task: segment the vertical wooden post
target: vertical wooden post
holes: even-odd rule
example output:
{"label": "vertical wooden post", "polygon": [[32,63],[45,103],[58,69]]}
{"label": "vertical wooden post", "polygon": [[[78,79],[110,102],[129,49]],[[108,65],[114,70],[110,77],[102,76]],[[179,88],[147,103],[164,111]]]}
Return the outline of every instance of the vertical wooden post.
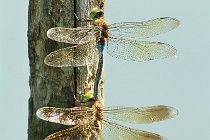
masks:
{"label": "vertical wooden post", "polygon": [[[89,65],[86,67],[75,68],[78,76],[77,83],[78,83],[77,90],[77,91],[81,91],[82,88],[83,90],[83,87],[90,89],[90,87],[93,93],[93,87],[97,69],[97,64],[98,66],[97,62],[95,65]],[[75,8],[75,12],[79,17],[84,18],[84,19],[89,18],[89,14],[92,9],[96,7],[103,9],[104,9],[104,0],[74,0],[76,1],[75,4],[76,4]],[[102,74],[101,80],[99,84],[99,91],[100,101],[102,104],[103,106],[103,84],[104,86],[103,78],[104,80],[103,71]],[[91,24],[92,23],[82,22],[76,21],[76,26],[87,26]],[[80,95],[84,95],[86,90],[83,91],[85,92],[77,92],[78,97],[81,97]],[[91,107],[90,106],[93,104],[90,102],[86,104],[81,104],[83,105]],[[80,106],[81,105],[80,103],[76,102],[76,106]],[[96,56],[97,58],[99,57],[97,56]],[[77,98],[79,99],[81,98]]]}
{"label": "vertical wooden post", "polygon": [[[28,125],[28,140],[42,140],[48,135],[57,131],[69,128],[69,126],[65,126],[58,124],[47,122],[40,119],[36,117],[36,110],[44,106],[65,107],[71,107],[81,105],[77,103],[76,104],[73,96],[76,94],[84,94],[84,86],[88,79],[89,74],[87,70],[91,71],[91,73],[95,74],[97,63],[93,66],[84,67],[76,68],[72,67],[64,68],[56,68],[47,66],[43,63],[45,56],[51,52],[64,47],[67,47],[67,44],[56,42],[51,40],[47,38],[46,33],[48,29],[59,26],[64,27],[75,27],[75,18],[73,12],[82,13],[86,16],[88,11],[84,13],[83,8],[89,9],[91,7],[96,7],[99,1],[99,0],[34,0],[29,0],[28,21],[28,51],[30,70],[30,76],[29,80],[30,90],[29,106]],[[101,91],[103,88],[103,84],[101,84]],[[99,91],[100,95],[104,92]]]}

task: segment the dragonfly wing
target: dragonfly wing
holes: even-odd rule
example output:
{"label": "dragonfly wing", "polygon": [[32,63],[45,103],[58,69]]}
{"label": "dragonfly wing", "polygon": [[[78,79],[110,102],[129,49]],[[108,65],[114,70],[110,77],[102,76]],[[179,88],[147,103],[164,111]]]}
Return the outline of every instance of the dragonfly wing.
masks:
{"label": "dragonfly wing", "polygon": [[141,123],[139,124],[151,123],[161,121],[172,118],[176,116],[177,116],[178,112],[175,108],[167,106],[151,106],[147,107],[142,107],[138,108],[128,107],[109,107],[104,110],[104,117],[107,118],[123,121],[133,123]]}
{"label": "dragonfly wing", "polygon": [[170,31],[177,27],[180,23],[177,19],[169,17],[164,17],[162,18],[158,18],[146,21],[140,22],[129,22],[115,23],[110,25],[109,27],[109,31],[110,35],[119,38],[133,39],[136,38],[146,38],[150,37],[163,33]]}
{"label": "dragonfly wing", "polygon": [[52,28],[47,31],[47,37],[53,40],[60,42],[68,43],[73,44],[83,44],[88,42],[94,39],[95,37],[94,28],[97,28],[93,26],[83,26],[85,27],[70,28],[58,27]]}
{"label": "dragonfly wing", "polygon": [[80,124],[78,125],[77,125],[71,128],[59,131],[52,134],[46,137],[44,140],[72,140],[79,139],[77,140],[84,139],[86,137],[91,137],[91,130],[92,132],[90,125],[88,124]]}
{"label": "dragonfly wing", "polygon": [[104,120],[104,122],[102,126],[103,136],[103,140],[111,140],[109,139],[118,140],[165,140],[167,139],[157,134],[149,132],[136,129],[134,129],[121,125],[118,124],[109,120]]}
{"label": "dragonfly wing", "polygon": [[122,39],[110,38],[109,45],[106,47],[108,54],[116,58],[119,58],[127,60],[136,61],[146,61],[150,60],[167,58],[176,56],[177,50],[172,46],[168,44],[159,42],[140,41],[126,40]]}
{"label": "dragonfly wing", "polygon": [[98,57],[97,56],[98,52],[96,46],[96,41],[92,41],[84,44],[80,44],[76,46],[68,47],[57,50],[53,52],[52,52],[45,57],[44,63],[49,66],[58,67],[62,67],[75,66],[73,67],[83,66],[96,63],[98,61]]}
{"label": "dragonfly wing", "polygon": [[61,124],[66,125],[75,125],[86,122],[90,122],[94,121],[95,117],[95,109],[86,107],[82,107],[64,108],[47,107],[43,107],[39,109],[38,109],[36,113],[37,116],[41,119],[47,121]]}

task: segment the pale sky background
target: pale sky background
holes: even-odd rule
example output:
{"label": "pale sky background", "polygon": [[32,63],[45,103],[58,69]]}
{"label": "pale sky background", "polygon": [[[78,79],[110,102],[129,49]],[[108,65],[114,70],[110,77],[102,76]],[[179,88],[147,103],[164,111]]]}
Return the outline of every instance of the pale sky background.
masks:
{"label": "pale sky background", "polygon": [[[140,106],[157,105],[161,104],[176,107],[179,111],[179,116],[173,119],[163,122],[147,125],[129,125],[129,126],[158,133],[166,137],[170,140],[195,140],[210,139],[210,79],[210,5],[210,0],[114,0],[106,0],[105,9],[105,18],[109,24],[116,22],[129,21],[142,21],[158,17],[168,16],[178,18],[181,22],[181,26],[169,33],[163,34],[151,39],[152,40],[166,42],[176,47],[178,51],[177,57],[169,59],[152,61],[143,63],[126,61],[113,58],[105,52],[105,106],[121,105],[126,106]],[[29,72],[27,45],[27,20],[28,0],[14,0],[6,1],[1,0],[0,7],[0,49],[0,107],[1,111],[0,120],[0,139],[5,140],[22,140],[27,139],[27,116],[29,92],[28,80]]]}

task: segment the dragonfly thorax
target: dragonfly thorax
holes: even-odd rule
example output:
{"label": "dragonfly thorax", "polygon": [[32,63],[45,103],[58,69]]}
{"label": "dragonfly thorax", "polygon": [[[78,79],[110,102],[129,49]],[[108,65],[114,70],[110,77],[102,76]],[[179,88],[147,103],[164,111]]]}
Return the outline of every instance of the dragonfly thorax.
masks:
{"label": "dragonfly thorax", "polygon": [[105,39],[108,38],[108,26],[103,18],[99,18],[99,19],[94,20],[94,25],[102,28],[101,33],[100,31],[100,36],[98,40],[99,40],[99,43],[103,43],[107,40]]}
{"label": "dragonfly thorax", "polygon": [[96,114],[96,120],[101,121],[103,118],[102,111],[103,111],[101,103],[99,101],[95,101],[92,107],[93,108],[97,109],[96,110],[95,116]]}

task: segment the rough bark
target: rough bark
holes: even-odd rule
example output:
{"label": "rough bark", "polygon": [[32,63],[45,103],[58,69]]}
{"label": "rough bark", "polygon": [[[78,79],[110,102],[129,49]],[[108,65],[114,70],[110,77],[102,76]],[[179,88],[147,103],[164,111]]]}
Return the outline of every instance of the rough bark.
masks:
{"label": "rough bark", "polygon": [[[99,1],[95,0],[35,0],[29,0],[28,21],[28,51],[30,70],[30,76],[29,80],[30,90],[29,106],[28,127],[28,140],[42,140],[48,135],[57,131],[69,128],[69,126],[65,126],[58,124],[47,122],[40,119],[36,117],[36,110],[44,106],[65,107],[70,107],[79,106],[80,104],[76,103],[74,99],[74,94],[79,97],[79,96],[84,94],[87,82],[91,87],[93,83],[90,82],[90,75],[87,70],[91,71],[92,74],[95,74],[96,69],[98,65],[76,68],[72,67],[64,68],[56,68],[47,66],[43,63],[45,56],[51,52],[61,48],[69,46],[69,44],[61,43],[53,41],[47,38],[46,34],[47,30],[53,27],[59,26],[64,27],[75,27],[76,25],[75,19],[73,13],[77,13],[80,17],[86,17],[90,8],[98,6]],[[103,78],[102,78],[99,92],[103,98]],[[91,104],[85,104],[87,106]]]}

